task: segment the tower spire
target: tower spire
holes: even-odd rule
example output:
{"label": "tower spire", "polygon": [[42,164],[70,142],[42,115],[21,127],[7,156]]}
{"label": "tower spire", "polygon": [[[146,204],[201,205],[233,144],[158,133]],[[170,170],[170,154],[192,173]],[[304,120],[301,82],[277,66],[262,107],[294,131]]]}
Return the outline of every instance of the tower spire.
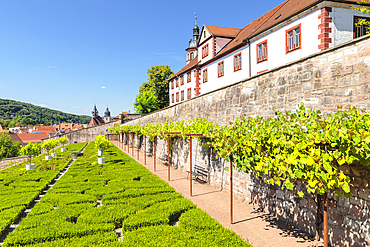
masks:
{"label": "tower spire", "polygon": [[[199,37],[199,27],[197,25],[197,16],[195,16],[195,25],[193,29],[193,41],[197,42]],[[194,12],[194,15],[196,15],[196,12]]]}

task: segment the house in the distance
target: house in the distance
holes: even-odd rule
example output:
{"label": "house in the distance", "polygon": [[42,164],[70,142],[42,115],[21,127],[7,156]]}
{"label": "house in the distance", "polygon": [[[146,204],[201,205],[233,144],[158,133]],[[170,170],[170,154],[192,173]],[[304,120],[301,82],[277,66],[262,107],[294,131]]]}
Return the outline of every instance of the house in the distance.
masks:
{"label": "house in the distance", "polygon": [[[10,131],[12,139],[16,141],[20,140],[22,145],[25,145],[30,142],[33,143],[42,143],[41,139],[44,139],[49,137],[55,134],[56,130],[53,126],[35,126],[33,127],[19,127],[14,130],[15,131]],[[17,137],[13,136],[16,135]]]}
{"label": "house in the distance", "polygon": [[122,124],[123,122],[135,119],[141,117],[141,115],[139,114],[133,113],[135,114],[131,114],[130,111],[128,112],[123,112],[117,116],[112,119],[112,121],[117,121],[121,119]]}
{"label": "house in the distance", "polygon": [[71,123],[60,123],[53,126],[58,132],[68,132],[77,130],[85,128],[82,126],[77,124]]}
{"label": "house in the distance", "polygon": [[[287,0],[264,15],[253,21],[241,29],[204,25],[200,31],[196,23],[193,29],[193,36],[186,51],[186,65],[169,79],[169,94],[170,106],[192,98],[238,82],[259,74],[306,57],[313,54],[339,45],[364,35],[368,29],[364,25],[356,26],[355,24],[360,17],[370,21],[369,15],[350,9],[360,1],[358,0],[346,1],[340,0]],[[333,61],[340,59],[332,57]]]}

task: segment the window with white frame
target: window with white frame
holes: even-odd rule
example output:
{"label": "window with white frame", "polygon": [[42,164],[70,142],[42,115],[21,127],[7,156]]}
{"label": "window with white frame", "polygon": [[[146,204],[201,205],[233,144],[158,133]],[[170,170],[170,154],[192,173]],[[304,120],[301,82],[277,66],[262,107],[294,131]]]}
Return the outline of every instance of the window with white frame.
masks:
{"label": "window with white frame", "polygon": [[234,55],[234,71],[236,71],[241,70],[242,66],[241,59],[241,53],[237,53],[239,54]]}
{"label": "window with white frame", "polygon": [[257,45],[257,63],[264,62],[262,61],[267,61],[267,55],[268,57],[267,48],[267,40],[266,40],[258,44]]}
{"label": "window with white frame", "polygon": [[224,61],[220,62],[218,64],[218,77],[222,77],[224,74]]}
{"label": "window with white frame", "polygon": [[207,82],[208,80],[208,71],[209,70],[205,69],[203,71],[203,83]]}
{"label": "window with white frame", "polygon": [[191,88],[188,88],[187,91],[187,99],[190,99],[191,97]]}
{"label": "window with white frame", "polygon": [[299,23],[299,25],[292,28],[286,31],[286,45],[287,43],[286,51],[287,53],[301,48],[301,26]]}
{"label": "window with white frame", "polygon": [[208,57],[208,49],[209,51],[208,47],[209,48],[208,44],[203,47],[202,48],[202,58],[206,57],[207,55]]}

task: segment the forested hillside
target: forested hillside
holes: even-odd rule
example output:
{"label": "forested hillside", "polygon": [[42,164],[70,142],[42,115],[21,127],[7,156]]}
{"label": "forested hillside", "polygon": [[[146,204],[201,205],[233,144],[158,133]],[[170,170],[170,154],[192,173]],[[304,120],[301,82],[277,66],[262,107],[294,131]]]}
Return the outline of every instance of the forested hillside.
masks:
{"label": "forested hillside", "polygon": [[36,125],[48,125],[52,123],[56,124],[60,122],[71,122],[79,124],[84,124],[88,123],[92,119],[87,116],[82,116],[60,112],[62,111],[52,110],[48,108],[37,106],[30,104],[12,100],[0,99],[0,123],[4,128],[8,128],[17,126]]}

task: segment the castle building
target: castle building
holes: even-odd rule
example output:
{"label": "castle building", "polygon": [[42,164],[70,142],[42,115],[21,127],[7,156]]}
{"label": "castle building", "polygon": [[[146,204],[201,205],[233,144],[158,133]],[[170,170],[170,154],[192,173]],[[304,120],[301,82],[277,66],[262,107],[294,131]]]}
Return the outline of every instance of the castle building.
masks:
{"label": "castle building", "polygon": [[[364,26],[354,25],[360,17],[370,21],[369,15],[350,9],[360,1],[358,0],[346,1],[340,0],[286,0],[281,4],[247,25],[240,29],[234,28],[203,25],[200,33],[196,19],[192,38],[186,51],[186,65],[169,79],[169,97],[170,105],[174,105],[195,97],[244,80],[311,55],[347,42],[364,35],[368,29]],[[333,63],[341,57],[333,57]]]}

